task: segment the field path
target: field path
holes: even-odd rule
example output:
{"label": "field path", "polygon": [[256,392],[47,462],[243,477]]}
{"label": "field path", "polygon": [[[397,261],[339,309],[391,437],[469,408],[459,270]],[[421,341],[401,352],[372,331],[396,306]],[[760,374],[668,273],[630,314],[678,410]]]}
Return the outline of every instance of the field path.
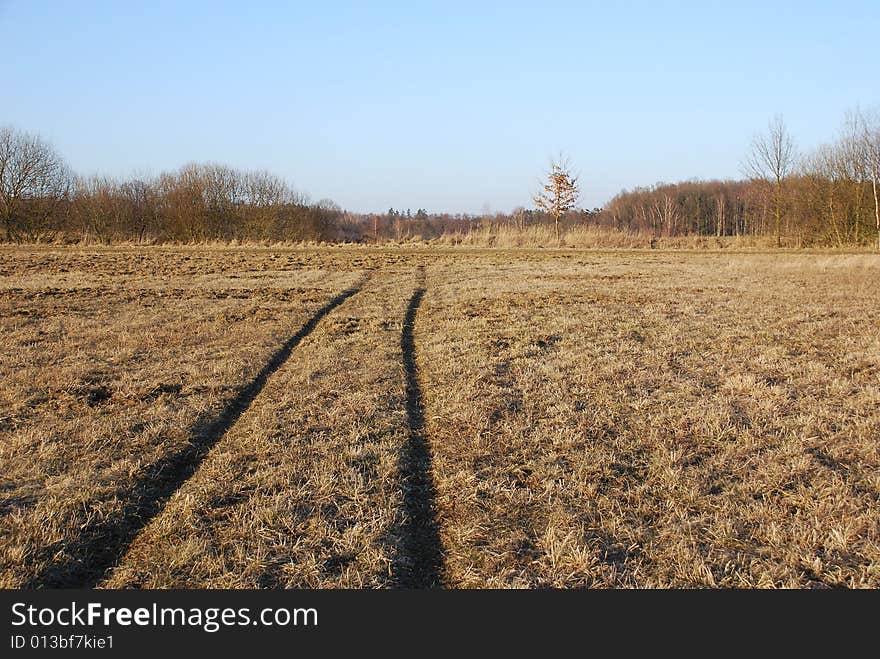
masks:
{"label": "field path", "polygon": [[400,468],[403,488],[404,518],[401,549],[394,567],[396,580],[400,586],[407,588],[425,588],[439,586],[441,582],[442,560],[441,544],[435,506],[435,488],[433,480],[431,452],[424,429],[424,406],[417,361],[414,334],[415,322],[419,307],[426,291],[424,267],[420,266],[417,272],[418,284],[409,302],[401,333],[401,348],[406,375],[406,405],[409,430],[409,439],[402,454]]}
{"label": "field path", "polygon": [[267,383],[266,387],[200,466],[134,540],[100,587],[210,588],[411,587],[435,584],[439,570],[437,533],[431,523],[430,464],[424,460],[424,443],[411,438],[420,425],[421,404],[413,358],[412,326],[424,288],[422,272],[410,264],[384,266],[354,299],[332,311]]}
{"label": "field path", "polygon": [[226,405],[214,419],[197,425],[192,431],[192,441],[182,449],[167,456],[151,465],[129,491],[118,493],[125,501],[121,515],[106,519],[99,519],[84,527],[77,542],[66,546],[64,559],[49,565],[25,584],[25,588],[88,588],[97,586],[111,567],[115,565],[141,530],[160,512],[171,495],[196,472],[206,456],[251,405],[271,377],[289,358],[293,351],[317,326],[324,317],[360,291],[369,278],[369,273],[351,287],[341,292],[320,309],[274,353],[257,375]]}

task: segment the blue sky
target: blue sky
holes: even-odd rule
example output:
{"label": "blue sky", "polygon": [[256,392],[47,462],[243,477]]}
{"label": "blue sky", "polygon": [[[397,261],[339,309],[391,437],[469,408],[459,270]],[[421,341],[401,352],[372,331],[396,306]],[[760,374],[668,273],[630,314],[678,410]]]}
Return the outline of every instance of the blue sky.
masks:
{"label": "blue sky", "polygon": [[39,133],[52,142],[78,172],[123,176],[174,169],[189,161],[218,161],[245,168],[265,168],[283,176],[314,200],[329,198],[355,212],[424,207],[431,211],[476,212],[525,206],[551,156],[564,150],[582,177],[582,206],[600,206],[622,188],[690,178],[737,177],[751,138],[775,113],[782,113],[802,150],[833,138],[848,107],[880,105],[876,49],[880,13],[875,0],[823,2],[639,2],[258,2],[117,2],[0,0],[5,75],[0,90],[0,122]]}

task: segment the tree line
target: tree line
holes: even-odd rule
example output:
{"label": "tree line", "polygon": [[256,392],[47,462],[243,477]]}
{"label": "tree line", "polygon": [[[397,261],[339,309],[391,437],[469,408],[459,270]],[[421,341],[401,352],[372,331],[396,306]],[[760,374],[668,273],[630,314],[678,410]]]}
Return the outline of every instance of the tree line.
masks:
{"label": "tree line", "polygon": [[373,242],[428,240],[503,226],[515,231],[537,226],[552,226],[558,241],[572,227],[594,226],[619,232],[634,232],[659,238],[685,236],[762,236],[780,246],[880,245],[880,203],[877,178],[880,173],[880,115],[859,110],[848,113],[834,141],[801,155],[780,116],[753,140],[740,180],[663,183],[618,193],[603,209],[572,208],[574,197],[562,206],[543,198],[552,189],[557,202],[565,191],[553,177],[568,176],[567,169],[553,170],[536,209],[519,207],[508,213],[456,214],[390,209],[384,213],[349,213],[327,199],[313,203],[284,180],[266,171],[246,171],[215,163],[193,164],[157,176],[122,179],[76,176],[53,147],[39,137],[10,127],[0,128],[0,239],[10,242],[77,241],[105,243],[122,242],[290,241]]}
{"label": "tree line", "polygon": [[880,171],[880,120],[876,113],[853,111],[848,113],[835,140],[807,153],[799,154],[782,118],[773,118],[765,134],[756,136],[749,154],[743,165],[744,178],[740,180],[716,181],[689,181],[672,184],[663,183],[620,193],[608,203],[601,216],[603,224],[619,230],[648,232],[659,237],[687,235],[710,236],[770,236],[776,245],[802,246],[813,245],[834,246],[875,244],[880,250],[880,200],[878,196],[878,175]]}
{"label": "tree line", "polygon": [[35,242],[57,240],[106,243],[132,241],[149,243],[248,240],[335,241],[358,237],[346,228],[341,209],[330,201],[310,203],[282,179],[266,171],[245,171],[219,164],[189,164],[174,172],[166,172],[157,176],[121,180],[100,176],[81,177],[74,174],[52,146],[37,136],[7,127],[0,129],[0,219],[3,239],[10,242]]}

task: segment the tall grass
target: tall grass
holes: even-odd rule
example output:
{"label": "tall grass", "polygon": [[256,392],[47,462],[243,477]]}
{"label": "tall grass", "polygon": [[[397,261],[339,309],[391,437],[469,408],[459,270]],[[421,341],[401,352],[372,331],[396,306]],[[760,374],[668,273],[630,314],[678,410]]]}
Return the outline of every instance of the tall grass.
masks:
{"label": "tall grass", "polygon": [[552,226],[535,225],[522,228],[508,225],[495,225],[464,232],[447,233],[433,240],[431,244],[505,248],[531,247],[546,248],[564,247],[581,248],[644,249],[655,248],[701,249],[738,248],[768,248],[773,246],[773,238],[748,236],[722,237],[692,235],[688,236],[657,237],[647,232],[622,231],[608,228],[592,226],[580,226],[567,229],[557,242]]}
{"label": "tall grass", "polygon": [[[656,236],[649,232],[620,230],[596,226],[576,226],[565,229],[557,241],[553,225],[534,225],[521,228],[505,224],[494,224],[471,229],[448,231],[432,239],[417,235],[402,239],[384,238],[376,242],[367,236],[358,241],[342,241],[334,242],[310,240],[240,239],[223,240],[213,239],[193,241],[170,240],[162,241],[150,236],[141,241],[127,240],[99,241],[93,236],[57,236],[51,240],[41,241],[45,245],[72,245],[97,248],[110,247],[156,246],[173,248],[190,247],[223,249],[238,247],[305,248],[312,247],[367,247],[374,246],[401,247],[432,246],[512,249],[517,248],[648,249],[716,250],[724,248],[774,250],[776,246],[774,236],[706,236],[702,235]],[[782,238],[782,247],[786,249],[836,249],[830,244],[804,242],[803,237],[791,236]],[[869,249],[848,244],[845,251],[861,251]]]}

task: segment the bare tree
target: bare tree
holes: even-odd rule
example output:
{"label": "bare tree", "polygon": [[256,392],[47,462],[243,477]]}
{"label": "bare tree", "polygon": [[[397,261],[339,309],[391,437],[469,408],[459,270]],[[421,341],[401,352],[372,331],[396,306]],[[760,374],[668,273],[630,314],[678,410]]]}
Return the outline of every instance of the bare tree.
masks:
{"label": "bare tree", "polygon": [[47,223],[55,216],[59,203],[66,198],[70,185],[70,175],[66,166],[53,147],[36,136],[7,127],[0,127],[0,217],[8,241],[17,240],[24,236],[31,240],[38,239],[41,233],[48,228]]}
{"label": "bare tree", "polygon": [[129,223],[128,227],[129,235],[136,237],[137,242],[144,242],[148,237],[155,238],[151,234],[159,229],[158,196],[154,182],[145,177],[141,178],[135,178],[122,184],[120,192],[129,210]]}
{"label": "bare tree", "polygon": [[859,113],[862,129],[863,152],[868,170],[870,172],[874,202],[875,225],[877,234],[877,248],[880,252],[880,198],[878,198],[878,176],[880,176],[880,118],[875,111],[870,113]]}
{"label": "bare tree", "polygon": [[[841,215],[839,190],[846,168],[842,149],[836,144],[819,146],[814,152],[803,159],[800,173],[806,187],[807,201],[811,206],[810,216],[814,215],[818,218],[827,217],[829,227],[835,243],[838,247],[843,246],[844,240],[840,220]],[[824,223],[820,222],[820,230]]]}
{"label": "bare tree", "polygon": [[654,233],[655,237],[665,232],[668,237],[674,235],[676,226],[679,218],[679,210],[671,196],[667,195],[659,196],[655,198],[653,207],[654,219]]}
{"label": "bare tree", "polygon": [[543,191],[532,197],[535,204],[554,218],[555,234],[557,243],[560,239],[559,226],[559,218],[568,211],[573,209],[579,193],[578,184],[578,177],[574,176],[566,159],[562,156],[552,161],[550,170],[547,176],[547,182],[543,186]]}
{"label": "bare tree", "polygon": [[775,233],[777,247],[781,246],[781,221],[783,214],[783,186],[795,163],[795,149],[793,140],[786,127],[782,115],[778,115],[769,123],[768,132],[764,135],[756,135],[752,143],[752,149],[746,164],[747,174],[764,181],[773,186]]}
{"label": "bare tree", "polygon": [[71,226],[79,230],[84,240],[94,240],[109,245],[113,238],[125,232],[125,210],[121,201],[120,184],[110,178],[97,176],[86,178],[78,178],[75,183],[75,190],[70,210]]}
{"label": "bare tree", "polygon": [[519,228],[521,232],[524,228],[525,224],[525,218],[526,210],[523,206],[519,206],[514,208],[511,216],[513,220],[515,226]]}

